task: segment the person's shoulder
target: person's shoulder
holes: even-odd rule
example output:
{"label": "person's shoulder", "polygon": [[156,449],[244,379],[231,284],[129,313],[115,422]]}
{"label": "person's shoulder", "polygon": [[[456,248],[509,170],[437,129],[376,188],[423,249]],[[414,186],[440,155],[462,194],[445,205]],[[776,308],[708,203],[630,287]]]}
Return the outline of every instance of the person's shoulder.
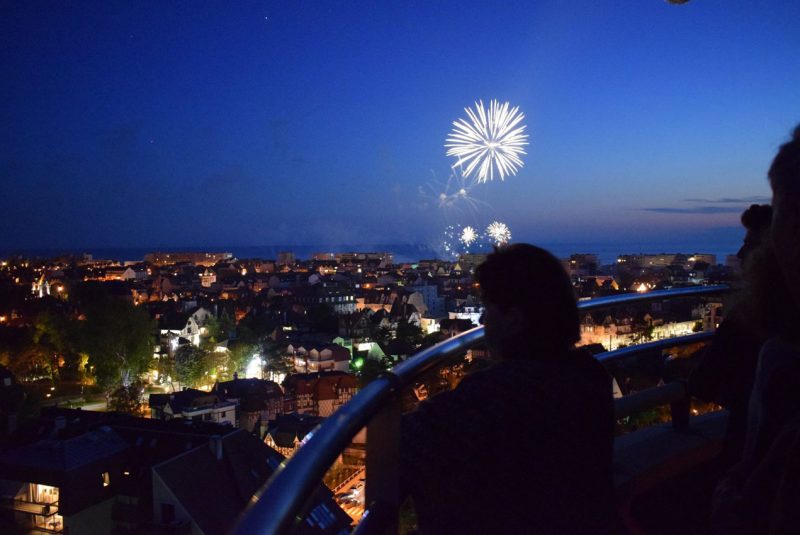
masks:
{"label": "person's shoulder", "polygon": [[517,360],[506,360],[498,362],[483,370],[467,375],[462,381],[456,391],[461,390],[462,394],[467,394],[473,391],[481,391],[514,386],[519,383],[528,383],[535,381],[543,375],[541,363],[534,360],[519,359]]}
{"label": "person's shoulder", "polygon": [[522,383],[532,385],[542,382],[547,383],[557,378],[567,379],[576,376],[610,383],[610,377],[604,367],[590,352],[577,348],[555,356],[551,355],[546,358],[523,358],[506,360],[499,362],[484,370],[467,376],[459,386],[464,392],[474,389],[494,388],[498,385],[510,385]]}
{"label": "person's shoulder", "polygon": [[503,375],[503,367],[498,364],[493,364],[487,368],[465,375],[454,389],[443,392],[433,397],[431,401],[441,397],[440,403],[458,403],[465,399],[469,399],[475,396],[479,396],[487,390],[493,389],[498,382],[499,377]]}
{"label": "person's shoulder", "polygon": [[602,363],[592,354],[588,351],[580,348],[576,348],[570,351],[569,351],[565,358],[569,359],[579,370],[596,376],[608,379],[609,375]]}
{"label": "person's shoulder", "polygon": [[788,359],[800,359],[800,347],[796,344],[789,341],[779,336],[768,339],[763,345],[761,352],[762,354],[775,355],[779,355]]}
{"label": "person's shoulder", "polygon": [[793,366],[800,365],[800,349],[794,344],[780,337],[773,337],[766,341],[763,345],[759,354],[759,367],[758,374],[763,376],[766,375],[771,375],[778,370]]}
{"label": "person's shoulder", "polygon": [[[423,419],[434,417],[439,414],[446,414],[452,411],[454,407],[460,405],[465,397],[468,397],[471,391],[476,388],[481,388],[482,381],[475,382],[474,377],[471,375],[464,378],[461,382],[455,389],[449,390],[441,391],[419,403],[415,409],[403,416],[408,420],[419,419]],[[473,375],[483,374],[484,371],[474,373]]]}
{"label": "person's shoulder", "polygon": [[457,425],[457,421],[473,408],[480,405],[482,400],[486,399],[486,386],[483,375],[486,371],[481,371],[467,377],[454,389],[440,392],[419,403],[415,409],[403,415],[402,420],[403,435],[405,440],[415,441],[422,437],[426,437],[426,443],[431,442],[433,435],[443,439],[454,432],[463,432],[463,426]]}
{"label": "person's shoulder", "polygon": [[431,415],[435,414],[450,413],[476,404],[481,405],[491,400],[502,398],[504,394],[511,390],[518,389],[520,384],[526,381],[530,374],[525,372],[525,367],[516,366],[511,363],[502,362],[493,364],[487,368],[465,375],[454,389],[440,392],[419,404],[417,411]]}

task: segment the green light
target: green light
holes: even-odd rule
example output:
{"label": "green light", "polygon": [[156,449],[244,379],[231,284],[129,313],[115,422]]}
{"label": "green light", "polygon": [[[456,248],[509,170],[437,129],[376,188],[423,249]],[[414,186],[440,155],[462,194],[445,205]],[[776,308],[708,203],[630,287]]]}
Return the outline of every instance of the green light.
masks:
{"label": "green light", "polygon": [[354,361],[354,366],[356,369],[360,369],[362,368],[364,364],[364,359],[362,358],[360,358]]}

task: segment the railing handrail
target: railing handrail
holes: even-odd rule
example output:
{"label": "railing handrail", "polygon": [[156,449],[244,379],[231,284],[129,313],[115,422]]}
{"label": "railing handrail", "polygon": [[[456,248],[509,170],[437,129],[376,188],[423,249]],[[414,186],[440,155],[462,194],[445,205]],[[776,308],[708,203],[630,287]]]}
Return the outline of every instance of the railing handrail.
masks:
{"label": "railing handrail", "polygon": [[[602,297],[578,302],[578,311],[585,312],[658,300],[666,297],[675,298],[714,294],[726,291],[730,288],[726,284],[709,286],[691,287],[652,291],[645,293],[634,293]],[[392,368],[391,372],[399,377],[404,384],[401,386],[407,386],[408,382],[435,367],[445,358],[439,353],[438,348],[449,342],[466,346],[462,350],[466,349],[472,344],[479,342],[483,337],[483,327],[480,326],[418,353]]]}
{"label": "railing handrail", "polygon": [[728,285],[708,285],[704,286],[698,286],[675,288],[663,290],[657,290],[640,293],[631,293],[595,298],[578,302],[578,308],[582,311],[588,311],[651,301],[667,298],[673,299],[676,298],[717,294],[727,292],[732,288]]}
{"label": "railing handrail", "polygon": [[[424,350],[379,376],[323,422],[289,460],[284,460],[264,486],[251,498],[250,503],[232,533],[244,535],[256,533],[275,534],[286,533],[297,516],[304,508],[328,469],[352,439],[379,411],[383,405],[398,391],[451,356],[464,352],[481,341],[484,336],[484,326],[479,326]],[[641,303],[660,299],[712,295],[729,291],[728,285],[712,285],[609,296],[578,302],[578,309],[583,312]],[[605,361],[628,357],[635,353],[674,345],[678,337],[634,346],[602,354],[598,360]],[[710,337],[711,333],[699,333],[687,336],[700,342]]]}
{"label": "railing handrail", "polygon": [[676,346],[676,340],[680,340],[681,345],[686,345],[708,341],[713,337],[714,333],[711,330],[678,337],[666,338],[650,342],[639,344],[597,354],[595,357],[600,362],[605,364],[631,357],[638,354],[650,351],[672,347]]}

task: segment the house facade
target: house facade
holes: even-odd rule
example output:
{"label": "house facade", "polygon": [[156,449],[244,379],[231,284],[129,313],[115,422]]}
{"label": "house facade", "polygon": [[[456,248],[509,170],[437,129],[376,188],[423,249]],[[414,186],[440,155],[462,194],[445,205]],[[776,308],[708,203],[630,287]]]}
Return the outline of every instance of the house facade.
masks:
{"label": "house facade", "polygon": [[359,389],[356,376],[341,372],[324,372],[315,374],[297,374],[287,377],[282,385],[285,393],[285,412],[294,412],[325,417],[329,416],[353,397]]}
{"label": "house facade", "polygon": [[305,344],[296,347],[291,344],[286,348],[293,356],[295,371],[299,373],[314,373],[324,371],[335,371],[348,372],[350,367],[350,352],[345,348],[337,344],[331,343],[317,346]]}
{"label": "house facade", "polygon": [[149,403],[152,418],[167,420],[178,418],[182,418],[195,421],[203,421],[236,426],[236,402],[221,399],[217,394],[188,388],[171,394],[150,394]]}
{"label": "house facade", "polygon": [[112,530],[111,511],[114,494],[123,476],[124,460],[130,445],[109,427],[95,429],[73,437],[62,437],[59,432],[67,426],[63,419],[58,421],[49,437],[5,452],[0,455],[0,481],[1,497],[0,522],[8,528],[12,526],[33,532],[62,533],[108,533]]}

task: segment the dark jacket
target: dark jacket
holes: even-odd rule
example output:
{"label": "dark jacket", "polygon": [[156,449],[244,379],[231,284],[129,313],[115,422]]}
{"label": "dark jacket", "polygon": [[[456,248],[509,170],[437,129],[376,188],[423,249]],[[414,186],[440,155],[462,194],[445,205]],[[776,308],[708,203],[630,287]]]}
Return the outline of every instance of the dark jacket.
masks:
{"label": "dark jacket", "polygon": [[721,405],[730,411],[723,448],[722,460],[729,465],[739,461],[742,457],[747,427],[750,394],[753,387],[759,352],[766,338],[751,326],[740,307],[733,306],[729,315],[716,331],[699,364],[689,377],[689,393],[701,399]]}
{"label": "dark jacket", "polygon": [[797,346],[780,338],[772,338],[765,343],[760,354],[751,399],[743,459],[720,481],[715,492],[711,523],[715,533],[770,533],[772,520],[784,524],[798,504],[797,490],[800,486],[795,479],[798,473],[794,457],[798,452],[800,432],[800,351]]}
{"label": "dark jacket", "polygon": [[442,393],[421,404],[418,409],[404,416],[401,450],[401,480],[412,495],[422,533],[597,533],[609,530],[613,523],[613,403],[610,377],[599,363],[585,351],[574,351],[557,357],[504,361],[465,378],[455,390]]}

